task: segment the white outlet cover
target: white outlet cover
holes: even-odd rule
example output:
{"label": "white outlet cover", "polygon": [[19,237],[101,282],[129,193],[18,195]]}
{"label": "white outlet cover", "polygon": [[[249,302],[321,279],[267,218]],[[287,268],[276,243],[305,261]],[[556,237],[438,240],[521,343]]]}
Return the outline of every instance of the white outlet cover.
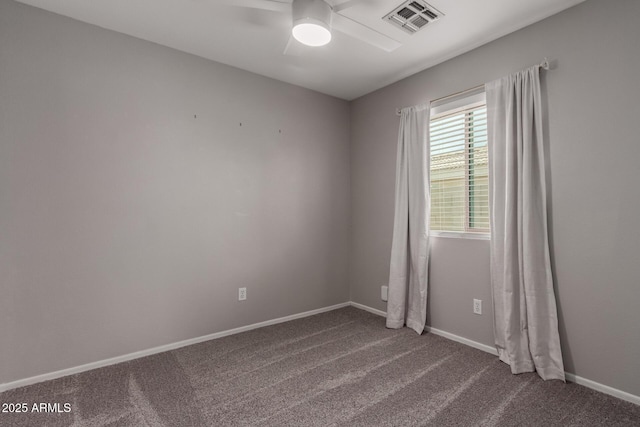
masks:
{"label": "white outlet cover", "polygon": [[246,300],[247,298],[247,292],[246,288],[239,288],[238,291],[238,300],[241,301]]}
{"label": "white outlet cover", "polygon": [[381,297],[382,301],[388,301],[388,286],[384,285],[381,288]]}
{"label": "white outlet cover", "polygon": [[481,315],[482,313],[482,300],[476,299],[474,299],[473,302],[473,313]]}

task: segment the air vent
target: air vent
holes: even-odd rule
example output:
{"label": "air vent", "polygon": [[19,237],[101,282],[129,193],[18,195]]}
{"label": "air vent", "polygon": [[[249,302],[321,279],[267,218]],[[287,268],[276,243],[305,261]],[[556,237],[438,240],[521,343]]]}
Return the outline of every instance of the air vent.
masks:
{"label": "air vent", "polygon": [[406,32],[412,34],[426,27],[428,24],[437,20],[445,15],[429,4],[422,0],[410,0],[401,4],[383,18],[383,19]]}
{"label": "air vent", "polygon": [[425,8],[425,7],[419,3],[415,1],[412,1],[410,4],[411,7],[421,12],[426,9]]}
{"label": "air vent", "polygon": [[405,7],[396,13],[399,15],[399,16],[405,19],[409,19],[415,15],[416,15],[416,11],[415,13],[413,10],[406,7]]}

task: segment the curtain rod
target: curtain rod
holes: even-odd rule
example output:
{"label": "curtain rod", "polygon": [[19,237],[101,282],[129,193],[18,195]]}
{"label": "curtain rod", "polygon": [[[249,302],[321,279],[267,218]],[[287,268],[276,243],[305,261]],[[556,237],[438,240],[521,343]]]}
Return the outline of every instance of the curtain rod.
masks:
{"label": "curtain rod", "polygon": [[[467,89],[442,97],[430,101],[429,100],[430,104],[448,99],[462,95],[469,92],[475,91],[485,86],[482,84],[477,86]],[[543,61],[538,65],[545,70],[550,70],[550,65],[549,61],[546,56]],[[396,108],[396,115],[401,117],[401,108]]]}

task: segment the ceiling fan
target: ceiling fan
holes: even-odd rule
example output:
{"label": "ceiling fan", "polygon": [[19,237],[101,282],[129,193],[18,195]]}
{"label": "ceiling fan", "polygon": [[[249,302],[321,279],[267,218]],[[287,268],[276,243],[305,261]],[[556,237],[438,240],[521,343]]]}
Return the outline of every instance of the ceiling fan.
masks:
{"label": "ceiling fan", "polygon": [[332,30],[338,31],[386,51],[390,52],[401,46],[401,43],[381,33],[351,19],[339,13],[341,11],[367,0],[349,0],[334,4],[324,0],[223,0],[226,4],[232,6],[274,11],[291,14],[292,20],[292,33],[283,54],[287,54],[294,39],[308,46],[323,46],[330,42],[332,37]]}

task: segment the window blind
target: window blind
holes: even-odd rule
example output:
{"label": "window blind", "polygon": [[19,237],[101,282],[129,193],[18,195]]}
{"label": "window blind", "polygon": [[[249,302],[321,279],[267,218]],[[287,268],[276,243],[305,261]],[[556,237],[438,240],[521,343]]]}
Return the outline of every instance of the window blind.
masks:
{"label": "window blind", "polygon": [[487,115],[485,102],[477,102],[432,116],[430,123],[431,167],[431,230],[440,231],[489,233],[489,196],[487,130]]}

